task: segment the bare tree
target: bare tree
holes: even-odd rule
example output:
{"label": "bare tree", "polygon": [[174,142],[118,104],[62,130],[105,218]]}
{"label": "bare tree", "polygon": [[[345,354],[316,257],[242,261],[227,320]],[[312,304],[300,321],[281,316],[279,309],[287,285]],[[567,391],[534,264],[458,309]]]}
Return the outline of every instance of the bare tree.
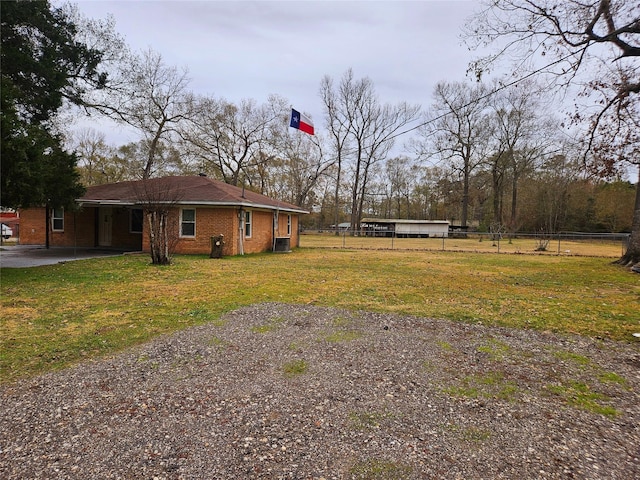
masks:
{"label": "bare tree", "polygon": [[[334,86],[333,80],[329,76],[325,76],[321,82],[320,91],[320,95],[324,104],[325,112],[325,119],[332,150],[335,160],[335,177],[333,206],[334,208],[334,224],[336,227],[336,235],[338,235],[337,225],[340,223],[340,190],[341,192],[344,159],[349,143],[349,138],[351,127],[351,117],[345,108],[344,95],[340,95]],[[342,86],[340,90],[342,93]]]}
{"label": "bare tree", "polygon": [[274,124],[281,122],[286,108],[286,102],[279,96],[270,96],[266,104],[260,105],[253,99],[243,99],[238,106],[225,100],[206,97],[198,99],[198,114],[194,116],[182,131],[182,135],[192,156],[196,158],[203,172],[210,173],[221,178],[226,184],[237,185],[246,178],[250,180],[256,175],[259,166],[273,160],[275,156],[273,132]]}
{"label": "bare tree", "polygon": [[120,62],[110,88],[103,92],[103,98],[95,98],[91,108],[121,123],[131,126],[139,132],[147,145],[146,159],[141,174],[143,179],[151,178],[154,173],[157,152],[162,141],[175,140],[179,125],[196,114],[196,105],[188,88],[190,81],[186,71],[165,64],[160,54],[150,49],[138,56],[130,55]]}
{"label": "bare tree", "polygon": [[621,265],[640,262],[640,106],[639,58],[640,54],[640,10],[636,2],[625,0],[486,0],[484,9],[469,21],[465,34],[470,46],[497,45],[496,53],[475,61],[470,68],[479,78],[500,59],[507,57],[517,62],[521,76],[525,72],[522,68],[528,66],[531,73],[550,74],[556,86],[563,88],[578,86],[581,90],[573,120],[588,125],[583,148],[585,161],[590,169],[602,176],[615,175],[621,166],[632,165],[638,169],[637,191],[630,244],[626,253],[620,260]]}
{"label": "bare tree", "polygon": [[271,179],[271,189],[265,193],[270,196],[283,199],[290,203],[303,207],[309,207],[312,200],[314,190],[321,178],[327,175],[334,163],[334,159],[325,157],[321,139],[318,135],[312,136],[296,131],[292,131],[286,130],[281,133],[278,149],[280,153],[277,160],[268,164],[266,175]]}
{"label": "bare tree", "polygon": [[79,158],[77,167],[81,177],[81,182],[86,186],[91,186],[106,183],[105,178],[105,168],[109,164],[109,160],[112,155],[111,149],[106,143],[106,136],[102,133],[90,128],[85,128],[75,133],[69,141],[71,150],[75,151]]}
{"label": "bare tree", "polygon": [[489,118],[486,87],[482,84],[473,85],[457,82],[451,83],[441,82],[435,86],[433,105],[427,116],[424,126],[420,128],[421,141],[417,144],[418,152],[422,157],[445,162],[457,173],[462,182],[462,199],[461,226],[466,227],[468,223],[469,207],[469,193],[471,176],[486,158],[491,130]]}
{"label": "bare tree", "polygon": [[534,168],[534,162],[541,157],[548,148],[553,148],[556,128],[559,128],[560,122],[549,116],[544,117],[540,112],[544,111],[539,88],[534,83],[526,81],[494,94],[491,104],[493,121],[495,128],[493,137],[496,143],[494,154],[490,158],[490,165],[493,179],[494,193],[494,223],[504,223],[502,200],[506,182],[510,180],[511,192],[511,209],[507,227],[512,233],[518,228],[518,189],[521,176]]}
{"label": "bare tree", "polygon": [[[325,110],[330,123],[329,128],[335,141],[334,148],[340,152],[339,168],[342,168],[346,152],[350,160],[351,186],[351,231],[359,230],[366,195],[373,166],[385,159],[393,145],[395,137],[402,128],[417,118],[420,108],[403,103],[393,106],[388,104],[380,105],[372,80],[365,78],[356,81],[350,68],[343,77],[337,92],[331,92],[331,82],[326,78],[321,89],[325,103]],[[344,150],[348,144],[349,152]]]}
{"label": "bare tree", "polygon": [[535,209],[531,214],[536,218],[535,230],[544,236],[559,232],[566,224],[569,213],[570,187],[580,176],[580,171],[577,167],[577,160],[567,156],[568,152],[563,152],[544,159],[537,174],[539,185],[535,192],[536,198],[534,199]]}
{"label": "bare tree", "polygon": [[386,163],[385,170],[386,183],[385,181],[385,196],[388,202],[387,215],[396,218],[412,218],[411,211],[411,194],[415,187],[415,174],[411,160],[405,156],[400,156],[389,159]]}
{"label": "bare tree", "polygon": [[179,236],[177,219],[171,223],[170,218],[172,212],[176,216],[176,209],[174,208],[183,196],[183,192],[172,184],[170,178],[158,178],[148,179],[132,183],[133,191],[138,204],[142,206],[147,225],[148,231],[152,264],[157,265],[170,265],[174,248]]}
{"label": "bare tree", "polygon": [[[195,106],[191,92],[188,90],[189,80],[186,70],[181,71],[174,67],[165,64],[160,54],[148,49],[139,56],[127,55],[117,65],[110,88],[106,89],[102,98],[95,98],[90,107],[117,121],[135,128],[141,134],[146,151],[144,163],[141,169],[141,178],[147,182],[157,170],[157,157],[162,148],[163,141],[170,141],[175,138],[179,125],[195,114]],[[154,264],[165,264],[171,262],[168,251],[167,218],[168,212],[164,204],[155,202],[156,192],[145,189],[139,196],[145,205],[145,213],[149,223],[151,257]]]}

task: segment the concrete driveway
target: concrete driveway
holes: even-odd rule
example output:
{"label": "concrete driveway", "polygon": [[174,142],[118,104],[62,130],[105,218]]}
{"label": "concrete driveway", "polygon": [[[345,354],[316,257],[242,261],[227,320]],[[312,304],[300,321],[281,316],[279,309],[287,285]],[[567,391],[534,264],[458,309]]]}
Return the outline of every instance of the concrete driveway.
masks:
{"label": "concrete driveway", "polygon": [[39,266],[84,259],[102,257],[122,255],[122,251],[107,250],[101,249],[77,248],[51,247],[48,249],[42,246],[26,245],[2,245],[0,248],[0,268],[21,268]]}

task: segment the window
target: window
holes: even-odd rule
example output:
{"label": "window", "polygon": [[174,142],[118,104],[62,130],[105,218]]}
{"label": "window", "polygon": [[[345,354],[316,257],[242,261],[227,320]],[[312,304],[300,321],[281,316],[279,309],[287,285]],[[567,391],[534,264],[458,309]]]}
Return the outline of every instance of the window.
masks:
{"label": "window", "polygon": [[64,208],[54,208],[52,214],[52,231],[64,231]]}
{"label": "window", "polygon": [[130,209],[130,233],[142,233],[143,229],[143,209]]}
{"label": "window", "polygon": [[195,237],[196,217],[196,209],[181,209],[181,222],[180,237]]}
{"label": "window", "polygon": [[290,214],[288,214],[287,217],[287,235],[291,236],[292,226],[292,218]]}
{"label": "window", "polygon": [[245,236],[246,238],[250,238],[252,233],[252,212],[250,211],[245,211],[244,214],[244,230]]}

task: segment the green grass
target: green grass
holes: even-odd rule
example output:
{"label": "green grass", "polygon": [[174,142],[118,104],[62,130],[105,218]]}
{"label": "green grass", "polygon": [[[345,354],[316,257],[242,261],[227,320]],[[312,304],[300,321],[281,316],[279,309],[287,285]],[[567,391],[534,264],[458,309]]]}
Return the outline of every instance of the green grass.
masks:
{"label": "green grass", "polygon": [[449,385],[442,388],[443,393],[456,397],[469,398],[477,398],[498,399],[506,401],[513,401],[520,391],[516,383],[505,378],[501,372],[490,371],[479,375],[469,375],[459,380],[452,380]]}
{"label": "green grass", "polygon": [[[177,256],[173,265],[164,267],[150,266],[148,256],[127,256],[86,260],[32,268],[1,269],[0,380],[7,381],[70,365],[81,360],[115,352],[163,334],[206,322],[219,322],[222,313],[258,302],[277,302],[309,304],[450,319],[460,321],[574,333],[610,339],[634,341],[631,333],[640,331],[640,284],[636,275],[611,264],[610,260],[601,258],[402,251],[369,251],[300,249],[289,255],[261,254],[210,260],[207,256]],[[337,336],[324,339],[337,342],[353,340],[358,334],[336,319]],[[488,345],[489,353],[500,355],[499,345]]]}
{"label": "green grass", "polygon": [[271,319],[268,323],[262,325],[251,327],[251,331],[255,333],[259,333],[263,334],[271,332],[276,331],[279,327],[285,320],[282,318]]}
{"label": "green grass", "polygon": [[510,349],[508,345],[502,342],[498,341],[494,339],[489,339],[487,345],[483,345],[477,348],[478,351],[488,354],[491,359],[495,361],[502,361],[507,354],[508,354]]}
{"label": "green grass", "polygon": [[408,477],[413,471],[412,467],[398,462],[382,459],[368,459],[363,461],[358,462],[351,466],[349,472],[352,476],[352,478],[364,480],[401,480]]}
{"label": "green grass", "polygon": [[605,395],[592,390],[590,386],[582,382],[574,381],[558,385],[551,385],[547,386],[548,391],[561,397],[569,405],[573,407],[610,417],[618,416],[620,412],[606,403],[611,399]]}
{"label": "green grass", "polygon": [[287,376],[292,377],[306,373],[308,369],[308,365],[305,360],[299,359],[301,360],[297,360],[291,361],[283,365],[283,371]]}

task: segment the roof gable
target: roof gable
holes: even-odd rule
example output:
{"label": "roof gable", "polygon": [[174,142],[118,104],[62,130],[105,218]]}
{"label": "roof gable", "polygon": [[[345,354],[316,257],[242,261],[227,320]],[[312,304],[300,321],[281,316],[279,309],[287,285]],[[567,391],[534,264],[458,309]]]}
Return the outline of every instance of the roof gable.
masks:
{"label": "roof gable", "polygon": [[85,193],[77,202],[82,204],[127,205],[145,204],[150,200],[159,203],[171,203],[181,205],[239,206],[251,208],[263,208],[301,213],[309,213],[303,209],[295,205],[277,200],[271,198],[243,188],[230,185],[218,180],[202,176],[170,176],[136,181],[128,181],[89,187]]}

